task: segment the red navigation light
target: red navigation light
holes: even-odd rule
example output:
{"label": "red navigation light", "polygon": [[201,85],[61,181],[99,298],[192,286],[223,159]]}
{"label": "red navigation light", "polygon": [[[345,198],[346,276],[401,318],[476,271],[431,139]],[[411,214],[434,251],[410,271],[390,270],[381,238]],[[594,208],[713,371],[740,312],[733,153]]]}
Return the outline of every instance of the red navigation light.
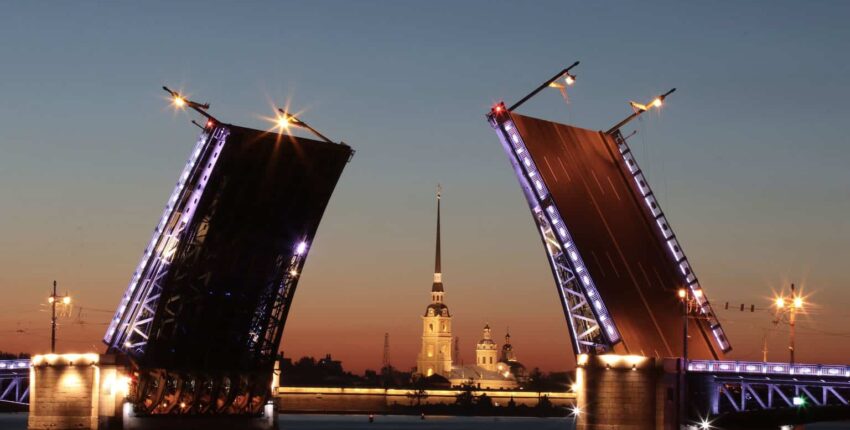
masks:
{"label": "red navigation light", "polygon": [[493,109],[496,113],[500,113],[504,111],[504,106],[501,104],[497,104]]}
{"label": "red navigation light", "polygon": [[214,121],[210,119],[209,121],[208,119],[206,126],[209,127],[213,127],[214,125]]}

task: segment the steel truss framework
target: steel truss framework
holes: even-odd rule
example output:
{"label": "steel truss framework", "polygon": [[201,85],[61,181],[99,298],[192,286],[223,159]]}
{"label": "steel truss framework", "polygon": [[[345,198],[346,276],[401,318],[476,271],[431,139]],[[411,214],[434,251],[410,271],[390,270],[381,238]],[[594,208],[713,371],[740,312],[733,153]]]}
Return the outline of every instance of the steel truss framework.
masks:
{"label": "steel truss framework", "polygon": [[570,234],[542,179],[539,175],[538,170],[514,124],[502,103],[501,109],[492,111],[488,118],[492,126],[496,131],[520,182],[541,235],[571,335],[575,354],[610,352],[621,339],[620,335],[601,298],[578,250],[571,238]]}
{"label": "steel truss framework", "polygon": [[718,380],[717,399],[711,403],[715,406],[714,414],[783,408],[794,408],[802,406],[794,403],[794,398],[803,399],[804,404],[818,407],[831,406],[849,406],[847,399],[850,398],[850,382],[804,381],[790,379],[756,378],[747,377],[742,379]]}
{"label": "steel truss framework", "polygon": [[725,353],[732,349],[724,332],[684,252],[651,189],[619,128],[612,135],[621,156],[620,160],[631,175],[637,190],[640,194],[647,210],[654,220],[662,239],[666,244],[690,291],[690,297],[694,299],[697,309],[698,317],[706,321],[720,349]]}
{"label": "steel truss framework", "polygon": [[191,221],[194,214],[194,210],[229,133],[227,126],[217,126],[202,133],[191,154],[169,199],[163,214],[151,240],[145,251],[107,331],[104,341],[111,349],[122,351],[134,357],[140,357],[145,350],[162,292],[162,282],[169,272],[173,256],[184,237],[184,229]]}
{"label": "steel truss framework", "polygon": [[123,352],[131,357],[134,376],[129,396],[137,413],[154,415],[169,414],[261,415],[269,397],[273,370],[286,319],[312,239],[335,186],[353,151],[346,145],[292,137],[283,138],[266,132],[210,121],[202,133],[193,150],[104,339],[111,352]]}
{"label": "steel truss framework", "polygon": [[[536,166],[504,105],[500,103],[487,117],[497,133],[519,179],[544,243],[571,333],[575,353],[581,353],[610,351],[621,339],[614,322],[607,310],[565,225]],[[619,150],[619,160],[631,176],[648,212],[658,228],[657,232],[669,251],[696,303],[698,316],[706,322],[715,340],[722,351],[727,352],[732,349],[725,334],[684,253],[622,134],[618,130],[611,134]]]}
{"label": "steel truss framework", "polygon": [[27,405],[29,402],[29,391],[30,360],[2,360],[0,363],[0,403],[14,404],[19,405]]}
{"label": "steel truss framework", "polygon": [[724,361],[689,361],[688,372],[695,375],[709,375],[713,378],[710,396],[711,413],[718,414],[780,408],[793,408],[801,406],[794,402],[795,397],[807,405],[819,407],[828,406],[850,406],[850,366],[806,364]]}
{"label": "steel truss framework", "polygon": [[262,360],[268,361],[273,359],[279,347],[284,327],[291,305],[298,278],[304,265],[305,255],[308,246],[305,240],[297,245],[293,255],[286,261],[284,256],[278,256],[277,266],[284,269],[282,280],[279,284],[272,282],[266,287],[251,322],[251,328],[249,334],[249,349],[254,355]]}

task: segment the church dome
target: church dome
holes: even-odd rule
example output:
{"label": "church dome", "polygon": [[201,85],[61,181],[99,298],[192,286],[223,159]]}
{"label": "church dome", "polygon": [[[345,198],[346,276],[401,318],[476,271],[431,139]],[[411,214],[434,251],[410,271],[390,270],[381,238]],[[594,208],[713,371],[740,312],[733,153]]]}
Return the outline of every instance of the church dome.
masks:
{"label": "church dome", "polygon": [[495,349],[496,345],[491,336],[491,330],[489,325],[485,325],[483,332],[483,337],[478,343],[478,349]]}

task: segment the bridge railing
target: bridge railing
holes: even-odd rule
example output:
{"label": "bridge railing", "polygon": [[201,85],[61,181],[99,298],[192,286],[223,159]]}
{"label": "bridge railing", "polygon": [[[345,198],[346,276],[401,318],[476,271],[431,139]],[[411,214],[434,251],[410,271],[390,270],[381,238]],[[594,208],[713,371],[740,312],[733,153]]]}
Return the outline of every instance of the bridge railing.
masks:
{"label": "bridge railing", "polygon": [[30,359],[19,359],[17,360],[0,360],[0,403],[23,405],[29,404],[29,377]]}
{"label": "bridge railing", "polygon": [[17,360],[0,360],[0,373],[5,370],[25,369],[29,368],[30,364],[30,359],[19,359]]}
{"label": "bridge railing", "polygon": [[836,365],[806,364],[795,364],[772,362],[724,361],[697,360],[691,360],[688,364],[688,371],[699,373],[726,373],[745,374],[778,375],[815,376],[828,377],[850,377],[850,366]]}

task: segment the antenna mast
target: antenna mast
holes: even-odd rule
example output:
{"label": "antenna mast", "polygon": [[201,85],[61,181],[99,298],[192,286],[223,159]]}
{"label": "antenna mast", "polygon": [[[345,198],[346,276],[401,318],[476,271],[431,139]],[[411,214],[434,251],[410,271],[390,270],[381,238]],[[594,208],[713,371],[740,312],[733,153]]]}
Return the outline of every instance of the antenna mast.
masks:
{"label": "antenna mast", "polygon": [[389,333],[385,333],[384,340],[383,355],[382,368],[391,368],[390,359],[390,352]]}

